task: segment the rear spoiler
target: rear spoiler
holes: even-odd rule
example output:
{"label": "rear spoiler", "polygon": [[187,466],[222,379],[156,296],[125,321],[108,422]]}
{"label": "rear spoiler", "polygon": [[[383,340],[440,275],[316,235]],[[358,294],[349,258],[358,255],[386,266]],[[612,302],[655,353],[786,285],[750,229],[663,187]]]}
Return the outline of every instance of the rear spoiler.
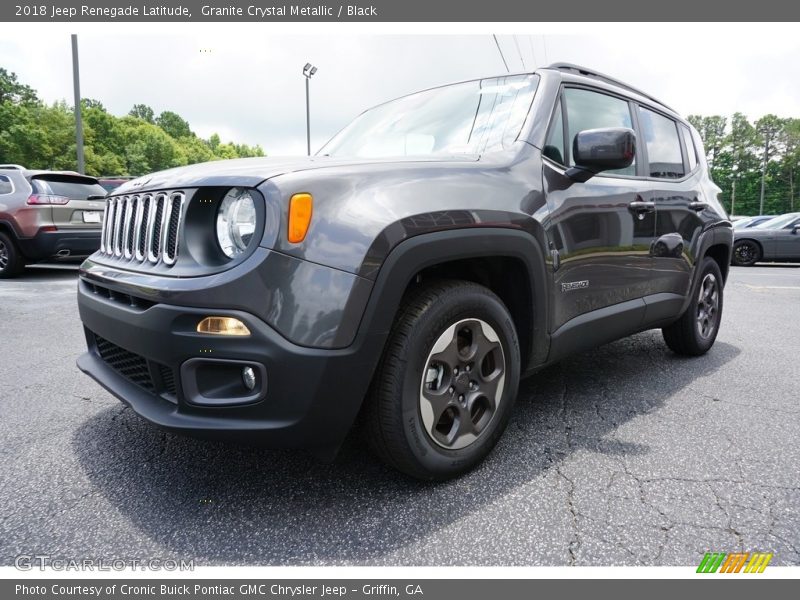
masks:
{"label": "rear spoiler", "polygon": [[29,177],[30,180],[39,179],[50,181],[70,182],[88,184],[98,184],[98,179],[90,176],[82,175],[76,172],[66,171],[49,171],[47,172],[43,172],[35,173]]}

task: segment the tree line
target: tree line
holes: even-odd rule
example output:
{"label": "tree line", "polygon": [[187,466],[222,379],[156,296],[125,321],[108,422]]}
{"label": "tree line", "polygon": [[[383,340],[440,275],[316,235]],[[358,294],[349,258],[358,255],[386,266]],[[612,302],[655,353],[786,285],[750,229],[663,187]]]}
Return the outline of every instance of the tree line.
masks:
{"label": "tree line", "polygon": [[[164,169],[213,160],[257,156],[264,156],[264,150],[258,145],[223,143],[216,133],[206,139],[200,138],[192,131],[188,122],[175,112],[164,111],[157,115],[151,107],[137,103],[126,116],[118,117],[108,112],[100,101],[90,99],[81,99],[84,138],[85,172],[90,175],[140,175]],[[0,67],[0,163],[20,164],[29,168],[60,170],[77,170],[74,108],[63,100],[50,104],[42,101],[31,87],[20,82],[16,74]]]}
{"label": "tree line", "polygon": [[[730,119],[718,115],[708,116],[692,115],[687,118],[697,130],[703,140],[712,178],[722,190],[722,200],[729,214],[736,215],[780,214],[800,210],[798,203],[798,171],[800,167],[800,118],[782,118],[769,114],[751,122],[744,114],[736,112]],[[763,214],[761,208],[762,180],[764,189]]]}

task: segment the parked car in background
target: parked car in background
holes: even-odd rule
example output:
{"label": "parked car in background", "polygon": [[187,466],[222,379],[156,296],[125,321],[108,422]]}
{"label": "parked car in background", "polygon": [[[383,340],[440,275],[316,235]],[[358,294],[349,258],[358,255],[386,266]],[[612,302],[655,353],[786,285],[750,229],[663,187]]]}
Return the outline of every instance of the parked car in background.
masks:
{"label": "parked car in background", "polygon": [[110,193],[118,187],[129,180],[134,178],[130,176],[104,176],[97,179],[101,186],[105,189],[107,193]]}
{"label": "parked car in background", "polygon": [[18,165],[0,165],[0,278],[12,277],[18,274],[26,264],[49,259],[82,259],[98,250],[100,243],[105,191],[96,178],[85,176],[72,172],[30,170]]}
{"label": "parked car in background", "polygon": [[758,215],[760,216],[744,217],[733,221],[733,226],[734,230],[741,229],[746,229],[754,227],[769,220],[774,218],[776,215]]}
{"label": "parked car in background", "polygon": [[774,217],[751,228],[734,230],[734,245],[732,263],[738,266],[751,266],[759,261],[774,262],[787,262],[800,261],[800,213],[796,212]]}

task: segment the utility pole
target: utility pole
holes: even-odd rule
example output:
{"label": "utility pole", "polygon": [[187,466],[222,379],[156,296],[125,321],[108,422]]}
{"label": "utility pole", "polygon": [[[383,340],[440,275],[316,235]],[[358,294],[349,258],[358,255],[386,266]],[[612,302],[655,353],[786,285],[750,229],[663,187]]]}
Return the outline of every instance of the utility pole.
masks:
{"label": "utility pole", "polygon": [[77,34],[71,34],[72,52],[73,74],[75,114],[76,126],[77,171],[82,174],[85,173],[82,120],[81,99],[79,77],[79,62]]}
{"label": "utility pole", "polygon": [[768,158],[768,154],[770,139],[770,132],[769,128],[765,128],[764,131],[765,140],[764,155],[762,167],[761,185],[760,194],[760,206],[759,215],[763,215],[764,208],[765,186],[765,177]]}

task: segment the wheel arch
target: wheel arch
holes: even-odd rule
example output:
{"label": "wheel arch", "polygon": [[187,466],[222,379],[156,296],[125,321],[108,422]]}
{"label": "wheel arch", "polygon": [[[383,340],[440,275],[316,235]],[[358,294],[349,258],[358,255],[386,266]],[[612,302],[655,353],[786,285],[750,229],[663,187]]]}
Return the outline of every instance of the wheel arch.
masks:
{"label": "wheel arch", "polygon": [[[502,299],[511,313],[520,338],[523,372],[534,365],[545,361],[549,347],[549,338],[547,334],[548,296],[546,282],[544,253],[539,241],[527,231],[505,228],[469,228],[426,233],[404,240],[389,253],[379,271],[362,323],[373,333],[388,333],[406,292],[420,281],[434,277],[460,278],[486,285]],[[504,269],[513,269],[511,274],[505,273]]]}

